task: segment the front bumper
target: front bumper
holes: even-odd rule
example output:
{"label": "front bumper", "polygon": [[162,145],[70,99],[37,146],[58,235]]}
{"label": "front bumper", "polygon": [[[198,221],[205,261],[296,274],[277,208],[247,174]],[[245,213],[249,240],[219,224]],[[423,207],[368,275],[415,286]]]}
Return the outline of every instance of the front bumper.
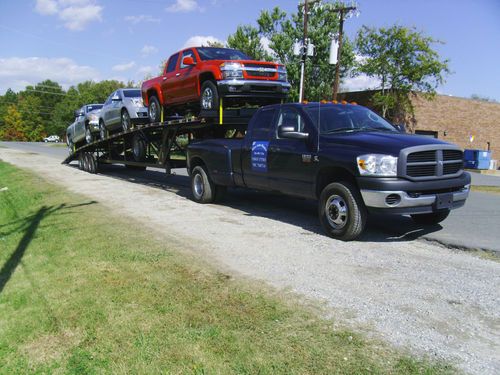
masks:
{"label": "front bumper", "polygon": [[452,179],[413,182],[401,179],[371,178],[358,178],[358,182],[363,200],[369,211],[399,214],[429,213],[445,209],[454,209],[463,206],[469,194],[470,188],[470,175],[465,172],[460,176]]}
{"label": "front bumper", "polygon": [[291,86],[290,83],[282,81],[258,80],[238,80],[235,79],[231,80],[222,80],[217,82],[219,93],[225,97],[249,97],[253,96],[262,97],[269,97],[284,98],[288,95]]}

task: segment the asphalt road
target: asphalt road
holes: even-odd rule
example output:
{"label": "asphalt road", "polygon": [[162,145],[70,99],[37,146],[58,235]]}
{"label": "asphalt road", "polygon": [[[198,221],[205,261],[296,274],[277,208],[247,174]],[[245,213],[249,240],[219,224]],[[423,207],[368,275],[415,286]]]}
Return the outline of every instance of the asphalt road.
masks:
{"label": "asphalt road", "polygon": [[[408,217],[380,215],[370,217],[367,230],[361,239],[381,241],[405,241],[413,239],[420,239],[436,241],[445,245],[458,248],[491,250],[500,253],[500,194],[477,192],[471,192],[466,204],[463,208],[453,211],[447,219],[440,224],[430,227],[424,227],[417,225]],[[303,213],[301,221],[292,223],[316,232],[321,230],[317,223],[316,206],[314,202],[282,197],[278,200],[273,195],[239,190],[234,190],[229,192],[227,199],[222,203],[245,212],[248,200],[263,216],[269,215],[269,204],[273,209],[273,216],[286,222],[289,217],[295,217],[290,210],[299,210]],[[173,169],[174,175],[166,179],[164,172],[154,169],[139,173],[127,170],[119,166],[106,166],[101,172],[112,177],[165,190],[176,190],[182,195],[189,196],[189,182],[185,169]],[[36,154],[42,154],[62,160],[66,157],[68,153],[66,148],[59,145],[40,143],[8,142],[0,142],[0,146],[13,148]],[[495,186],[500,186],[500,177],[472,173],[472,185]]]}

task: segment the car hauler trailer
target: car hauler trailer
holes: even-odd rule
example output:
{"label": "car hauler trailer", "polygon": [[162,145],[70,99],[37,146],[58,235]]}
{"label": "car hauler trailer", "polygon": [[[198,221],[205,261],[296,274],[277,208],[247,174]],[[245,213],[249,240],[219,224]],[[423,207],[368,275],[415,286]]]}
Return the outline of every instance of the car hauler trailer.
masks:
{"label": "car hauler trailer", "polygon": [[149,167],[164,168],[169,175],[172,168],[181,168],[186,167],[186,151],[187,143],[194,139],[217,138],[223,138],[232,133],[244,132],[256,108],[228,109],[223,110],[221,105],[220,111],[206,111],[201,113],[199,117],[182,117],[178,116],[168,117],[163,121],[142,125],[136,125],[133,129],[112,134],[104,139],[100,139],[89,144],[78,144],[73,146],[68,157],[62,163],[68,164],[77,159],[79,168],[90,173],[97,173],[100,164],[115,164],[124,165],[129,169],[143,170]]}

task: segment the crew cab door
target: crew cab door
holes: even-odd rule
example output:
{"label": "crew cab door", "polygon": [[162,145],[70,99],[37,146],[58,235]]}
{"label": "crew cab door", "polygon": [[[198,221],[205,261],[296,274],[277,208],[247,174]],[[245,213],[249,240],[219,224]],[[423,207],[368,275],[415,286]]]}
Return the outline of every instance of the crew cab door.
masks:
{"label": "crew cab door", "polygon": [[[176,98],[184,103],[198,99],[197,75],[198,71],[196,68],[197,60],[194,50],[190,49],[183,51],[179,64],[176,81],[178,85],[177,98]],[[191,57],[195,65],[190,65],[184,64],[184,58]]]}
{"label": "crew cab door", "polygon": [[175,101],[177,97],[178,85],[178,78],[180,75],[177,71],[177,67],[180,53],[176,53],[170,57],[166,65],[165,70],[161,78],[160,86],[162,95],[164,100],[164,104],[171,104]]}
{"label": "crew cab door", "polygon": [[244,183],[246,187],[264,190],[271,190],[268,181],[267,155],[268,151],[270,132],[273,127],[273,124],[277,110],[276,107],[262,109],[256,113],[249,127],[249,130],[245,137],[245,141],[241,153],[241,163]]}
{"label": "crew cab door", "polygon": [[[278,190],[286,194],[305,197],[313,197],[313,184],[316,173],[317,165],[317,156],[315,142],[313,142],[316,132],[309,122],[306,117],[302,115],[298,109],[293,107],[282,106],[277,117],[276,125],[272,130],[268,151],[268,181],[273,190]],[[295,136],[305,136],[304,133],[308,133],[309,137],[305,139],[290,138],[286,133],[280,134],[279,130],[281,126],[291,129],[296,133]]]}

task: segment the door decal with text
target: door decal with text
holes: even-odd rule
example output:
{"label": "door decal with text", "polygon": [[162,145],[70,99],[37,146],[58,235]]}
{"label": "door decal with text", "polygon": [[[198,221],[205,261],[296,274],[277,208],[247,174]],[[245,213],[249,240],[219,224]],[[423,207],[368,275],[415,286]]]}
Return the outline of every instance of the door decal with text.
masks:
{"label": "door decal with text", "polygon": [[251,160],[252,170],[258,172],[267,172],[267,155],[268,151],[269,141],[255,141],[252,143],[252,147]]}

